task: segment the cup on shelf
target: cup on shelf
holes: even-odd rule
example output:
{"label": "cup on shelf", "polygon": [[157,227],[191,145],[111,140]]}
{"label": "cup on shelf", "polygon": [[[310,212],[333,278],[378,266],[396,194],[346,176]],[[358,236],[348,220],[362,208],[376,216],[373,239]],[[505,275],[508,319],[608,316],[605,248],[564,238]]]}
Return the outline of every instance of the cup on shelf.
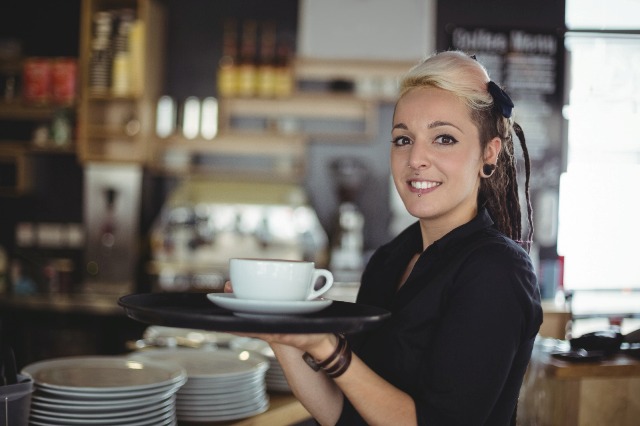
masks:
{"label": "cup on shelf", "polygon": [[268,301],[303,301],[316,299],[329,290],[332,286],[334,281],[332,273],[325,269],[316,269],[313,261],[304,261],[273,259],[231,258],[229,262],[229,273],[235,296],[240,299]]}

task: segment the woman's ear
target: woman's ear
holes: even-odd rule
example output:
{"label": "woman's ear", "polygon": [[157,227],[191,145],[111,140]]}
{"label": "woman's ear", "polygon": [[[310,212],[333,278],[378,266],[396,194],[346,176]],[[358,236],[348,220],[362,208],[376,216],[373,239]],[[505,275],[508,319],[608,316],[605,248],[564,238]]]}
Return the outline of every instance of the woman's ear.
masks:
{"label": "woman's ear", "polygon": [[484,164],[492,164],[496,165],[498,160],[498,156],[501,150],[502,146],[502,142],[499,137],[495,137],[488,142],[485,148],[483,159]]}

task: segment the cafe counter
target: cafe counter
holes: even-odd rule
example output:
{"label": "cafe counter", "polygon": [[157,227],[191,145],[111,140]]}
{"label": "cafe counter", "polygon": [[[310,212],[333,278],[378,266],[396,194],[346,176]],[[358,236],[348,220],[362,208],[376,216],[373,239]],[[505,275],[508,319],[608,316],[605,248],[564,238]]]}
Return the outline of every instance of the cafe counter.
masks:
{"label": "cafe counter", "polygon": [[600,361],[567,362],[552,356],[550,346],[545,347],[545,343],[554,339],[542,339],[537,344],[521,392],[518,413],[518,425],[553,426],[600,426],[604,425],[635,426],[640,418],[640,359],[624,354],[617,354]]}
{"label": "cafe counter", "polygon": [[146,326],[129,318],[117,303],[117,295],[106,295],[77,293],[66,294],[0,295],[0,321],[2,321],[4,337],[8,340],[14,349],[18,368],[40,360],[66,356],[89,355],[114,355],[128,352],[127,342],[139,338]]}
{"label": "cafe counter", "polygon": [[265,412],[258,415],[238,420],[223,422],[191,422],[179,421],[178,426],[256,426],[295,425],[312,419],[310,414],[294,396],[290,394],[271,393],[270,396],[270,408]]}

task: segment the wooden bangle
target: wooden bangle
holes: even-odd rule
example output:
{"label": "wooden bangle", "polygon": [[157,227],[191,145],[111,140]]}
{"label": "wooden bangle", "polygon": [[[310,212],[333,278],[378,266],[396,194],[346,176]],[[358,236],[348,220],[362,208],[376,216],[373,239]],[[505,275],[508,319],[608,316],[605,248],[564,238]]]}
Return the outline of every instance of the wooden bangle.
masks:
{"label": "wooden bangle", "polygon": [[325,369],[325,373],[332,379],[339,377],[346,372],[350,364],[352,356],[352,351],[346,344],[344,350],[340,355],[337,361],[329,368]]}
{"label": "wooden bangle", "polygon": [[336,334],[337,340],[338,338],[338,343],[334,351],[328,358],[321,362],[317,362],[309,353],[305,352],[302,356],[303,360],[316,372],[323,368],[327,367],[335,361],[343,352],[347,344],[347,342],[344,336],[340,334]]}

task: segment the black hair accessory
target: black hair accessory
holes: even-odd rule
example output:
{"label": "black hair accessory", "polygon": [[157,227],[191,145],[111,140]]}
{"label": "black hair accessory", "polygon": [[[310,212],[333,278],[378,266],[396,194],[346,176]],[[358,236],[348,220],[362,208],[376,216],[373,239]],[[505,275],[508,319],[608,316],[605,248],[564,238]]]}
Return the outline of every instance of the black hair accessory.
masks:
{"label": "black hair accessory", "polygon": [[506,119],[511,117],[514,106],[513,102],[506,92],[502,89],[493,81],[488,81],[488,90],[492,97],[494,101],[495,106]]}

